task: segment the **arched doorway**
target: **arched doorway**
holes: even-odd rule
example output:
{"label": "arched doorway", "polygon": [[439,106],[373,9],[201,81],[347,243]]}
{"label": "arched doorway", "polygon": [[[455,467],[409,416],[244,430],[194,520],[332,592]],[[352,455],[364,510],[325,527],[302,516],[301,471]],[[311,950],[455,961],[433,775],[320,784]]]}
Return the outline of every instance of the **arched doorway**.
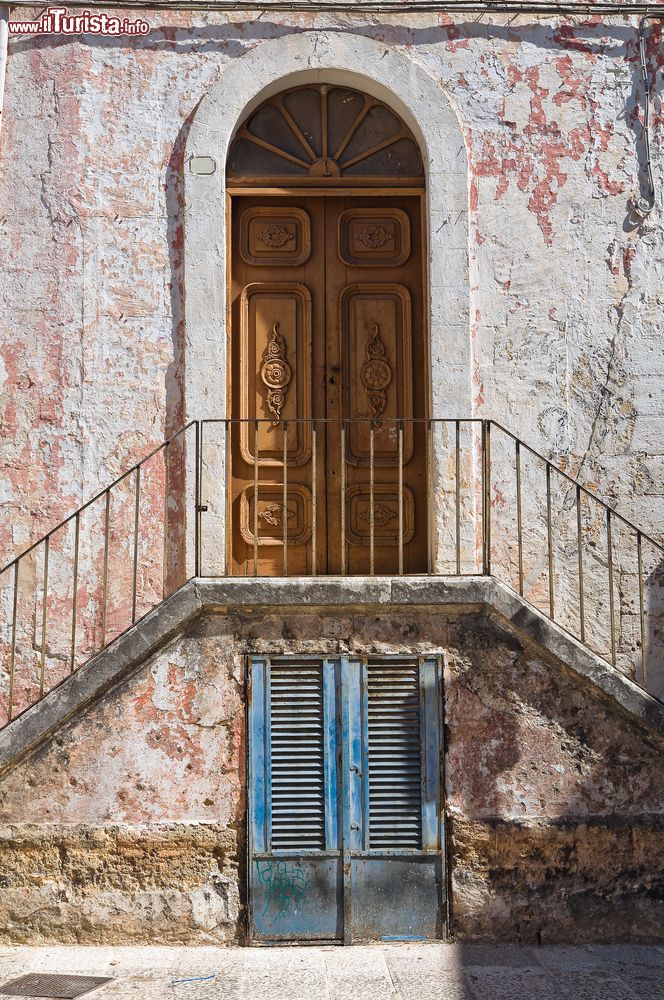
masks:
{"label": "arched doorway", "polygon": [[401,118],[377,98],[334,84],[315,83],[286,90],[261,104],[237,130],[227,160],[227,189],[231,204],[229,285],[231,448],[229,561],[232,573],[245,575],[415,573],[428,570],[430,533],[427,476],[428,359],[425,300],[424,168],[416,140]]}

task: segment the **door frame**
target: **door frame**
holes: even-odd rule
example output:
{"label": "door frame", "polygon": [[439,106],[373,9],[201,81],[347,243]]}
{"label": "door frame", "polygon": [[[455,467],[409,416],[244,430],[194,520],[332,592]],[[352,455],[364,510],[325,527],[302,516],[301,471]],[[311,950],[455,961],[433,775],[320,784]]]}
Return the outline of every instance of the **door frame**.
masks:
{"label": "door frame", "polygon": [[[400,186],[390,183],[367,186],[316,186],[315,182],[310,186],[301,186],[229,185],[226,189],[226,216],[225,321],[225,419],[232,418],[232,394],[231,373],[233,362],[232,349],[232,299],[230,294],[233,265],[233,242],[234,238],[232,200],[239,197],[277,197],[303,199],[345,197],[413,197],[419,200],[421,235],[422,330],[421,337],[424,353],[423,375],[424,407],[426,413],[431,416],[432,391],[429,292],[429,234],[426,185],[414,186]],[[224,534],[224,566],[232,565],[232,523],[230,479],[232,469],[225,469],[224,496],[224,519],[228,529]],[[431,484],[427,481],[427,537],[429,552],[433,553],[434,515],[432,507]]]}
{"label": "door frame", "polygon": [[[349,741],[343,738],[342,731],[348,724],[349,697],[342,676],[354,664],[360,665],[360,686],[364,684],[368,660],[382,660],[385,664],[416,660],[420,670],[420,716],[422,721],[426,715],[424,691],[422,687],[422,668],[426,665],[433,670],[438,706],[436,715],[438,767],[437,772],[437,850],[421,851],[419,856],[429,856],[435,860],[439,902],[439,937],[427,939],[449,941],[451,937],[451,892],[446,805],[445,769],[447,748],[446,733],[446,698],[444,657],[441,653],[380,655],[326,654],[303,654],[275,653],[245,654],[245,759],[246,787],[245,818],[246,827],[245,850],[246,892],[245,943],[249,946],[262,947],[294,945],[352,945],[352,886],[351,867],[353,858],[389,857],[416,857],[416,852],[399,849],[351,851],[349,844],[349,771]],[[336,853],[342,865],[341,938],[261,938],[254,933],[251,865],[253,860],[252,783],[256,778],[251,745],[252,735],[253,664],[261,664],[263,686],[272,659],[286,660],[291,658],[295,661],[319,660],[324,664],[337,664],[340,674],[335,695],[338,730],[332,742],[339,755],[337,776],[340,807],[337,822],[339,847]],[[423,745],[429,728],[426,724],[420,733],[420,750],[422,757],[422,771],[430,769],[429,758],[431,747]],[[264,719],[262,757],[267,753],[268,733]],[[408,937],[384,936],[378,940],[408,940]],[[262,773],[265,807],[268,793]],[[362,751],[366,753],[367,748],[362,737]],[[326,746],[331,738],[328,733],[325,737]],[[261,694],[265,700],[265,691],[261,685]]]}
{"label": "door frame", "polygon": [[[362,34],[322,29],[289,33],[286,45],[281,37],[264,40],[221,66],[215,82],[203,87],[192,104],[193,111],[180,137],[185,141],[180,159],[184,205],[176,208],[175,221],[183,226],[184,247],[174,247],[174,293],[181,313],[176,334],[183,360],[180,393],[170,393],[166,425],[175,429],[187,421],[219,418],[224,409],[226,385],[226,339],[222,332],[226,319],[226,271],[227,185],[225,162],[237,128],[265,99],[291,87],[320,82],[352,88],[379,99],[399,115],[417,139],[425,167],[428,242],[429,246],[427,307],[430,323],[431,412],[436,418],[473,416],[479,404],[479,374],[473,370],[473,358],[483,347],[483,326],[471,340],[471,286],[477,285],[475,260],[471,258],[469,237],[476,209],[476,197],[472,201],[467,148],[468,138],[458,110],[441,79],[414,58],[413,53]],[[224,538],[223,453],[210,458],[205,480],[215,487],[207,519]],[[194,517],[188,513],[185,523],[184,569],[193,573],[195,546]],[[224,576],[229,571],[222,561],[225,545],[220,544],[208,554],[208,575]],[[187,496],[193,499],[195,488],[193,469],[186,470]],[[444,455],[434,442],[434,462]],[[473,504],[473,517],[479,516],[479,505]]]}

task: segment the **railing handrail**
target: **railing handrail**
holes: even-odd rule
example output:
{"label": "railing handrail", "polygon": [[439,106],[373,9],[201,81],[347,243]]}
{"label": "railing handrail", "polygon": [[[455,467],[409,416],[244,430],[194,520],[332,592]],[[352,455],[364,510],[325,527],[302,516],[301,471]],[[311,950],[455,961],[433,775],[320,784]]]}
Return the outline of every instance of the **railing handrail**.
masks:
{"label": "railing handrail", "polygon": [[573,476],[497,421],[491,418],[474,417],[368,418],[298,418],[275,420],[267,418],[228,418],[193,419],[181,427],[113,481],[89,499],[38,539],[0,568],[0,577],[69,523],[140,468],[173,441],[192,427],[207,424],[269,424],[273,425],[306,423],[339,424],[365,423],[369,420],[372,424],[455,423],[492,425],[553,470],[619,520],[639,537],[664,553],[664,545],[640,528]]}
{"label": "railing handrail", "polygon": [[385,418],[366,417],[362,418],[326,418],[322,417],[300,418],[250,418],[204,418],[198,421],[202,424],[212,423],[219,424],[239,424],[243,423],[252,424],[268,424],[272,425],[306,423],[326,423],[339,425],[356,423],[367,424],[374,424],[453,423],[457,422],[482,424],[488,422],[487,418],[475,417],[450,417],[440,418],[419,417],[405,418],[401,417]]}
{"label": "railing handrail", "polygon": [[495,420],[489,419],[489,423],[511,438],[514,442],[553,469],[560,475],[611,514],[642,538],[664,553],[664,545],[658,542],[635,524],[621,514],[613,507],[571,475],[557,465]]}
{"label": "railing handrail", "polygon": [[[346,513],[349,496],[347,492],[345,442],[357,425],[369,426],[368,483],[369,509],[368,563],[370,576],[376,575],[375,550],[375,514],[376,492],[374,441],[376,433],[386,433],[396,454],[398,474],[398,512],[386,511],[393,517],[398,517],[398,534],[389,536],[388,552],[382,542],[379,575],[384,575],[386,567],[398,568],[399,576],[425,572],[430,576],[453,576],[455,571],[444,567],[455,565],[457,576],[465,576],[469,564],[462,534],[462,490],[465,500],[470,487],[470,515],[464,514],[464,531],[469,537],[471,574],[506,582],[514,592],[514,558],[513,517],[506,529],[500,514],[504,500],[510,501],[508,513],[515,516],[519,596],[530,604],[534,593],[534,604],[550,619],[615,668],[619,657],[629,659],[629,673],[640,686],[648,690],[648,672],[651,618],[651,609],[646,606],[647,595],[645,581],[653,556],[660,562],[664,545],[638,527],[556,462],[524,441],[498,421],[485,417],[367,417],[363,418],[297,417],[290,418],[250,417],[212,417],[190,420],[128,468],[0,569],[0,575],[11,573],[13,577],[10,614],[9,649],[9,682],[7,692],[7,722],[12,721],[15,703],[25,711],[27,693],[38,683],[38,700],[44,696],[46,676],[52,662],[67,661],[72,674],[80,664],[79,650],[88,659],[105,648],[139,620],[147,603],[154,610],[173,591],[173,587],[204,574],[202,541],[206,530],[202,516],[209,506],[201,501],[204,483],[221,482],[220,475],[226,482],[226,511],[222,527],[218,518],[210,523],[212,532],[221,530],[221,560],[215,575],[234,576],[235,560],[251,562],[249,544],[253,543],[253,576],[260,576],[258,510],[259,465],[262,469],[258,443],[247,461],[253,465],[254,500],[253,509],[253,535],[247,536],[242,527],[242,516],[248,517],[250,486],[241,493],[248,506],[232,512],[228,499],[234,488],[233,472],[236,452],[231,453],[233,437],[244,438],[249,426],[258,435],[260,426],[274,428],[277,438],[282,435],[283,472],[274,485],[273,461],[267,460],[271,490],[278,487],[280,494],[278,508],[283,511],[281,532],[276,532],[276,542],[267,542],[281,548],[281,563],[269,562],[272,571],[281,567],[283,576],[289,575],[289,546],[312,542],[302,558],[302,548],[295,550],[295,576],[304,564],[306,576],[317,577],[317,439],[329,440],[328,428],[340,429],[340,505],[334,516],[340,519],[341,555],[341,576],[360,571],[366,575],[366,551],[356,560],[359,549],[348,549],[349,545],[364,546],[367,542],[346,533]],[[426,572],[424,566],[422,527],[415,548],[410,548],[406,567],[404,557],[404,431],[410,426],[410,436],[426,436]],[[304,539],[290,538],[288,526],[288,443],[290,427],[307,425],[311,443],[305,480],[311,474],[311,529]],[[545,526],[546,566],[543,578],[538,555],[535,561],[536,576],[525,587],[522,476],[522,456],[528,456],[528,481],[536,485],[535,500],[538,511],[544,501],[540,495],[543,487],[536,487],[545,471]],[[632,588],[634,573],[638,582],[637,626],[640,630],[640,645],[627,649],[619,632],[616,636],[615,573],[623,571],[621,559],[626,553],[631,560],[628,572]],[[610,659],[602,636],[598,641],[594,630],[587,634],[586,625],[585,600],[587,592],[585,562],[589,558],[594,573],[599,567],[601,588],[604,574],[608,574],[608,610],[610,621]],[[577,571],[562,577],[556,575],[566,563],[559,563],[560,558],[569,559],[567,550],[560,554],[560,541],[569,538],[569,532],[554,532],[552,480],[556,482],[555,503],[568,513],[568,498],[573,490],[575,494],[570,509],[576,507],[576,527]],[[443,549],[434,554],[433,529],[438,524],[436,511],[444,512],[451,498],[445,473],[444,455],[450,448],[454,464],[453,483],[455,509],[454,534],[443,538]],[[578,588],[578,612],[563,603],[559,608],[556,587],[560,578]],[[37,681],[24,671],[20,674],[25,691],[15,699],[15,677],[25,660],[26,650],[37,673]],[[433,439],[441,450],[443,486],[438,495],[434,495],[434,485],[442,480],[433,476]],[[147,485],[153,532],[141,532],[141,504]],[[101,500],[103,507],[99,516],[99,532],[86,522],[82,534],[83,514]],[[621,526],[621,536],[630,535],[626,550],[616,557],[613,528],[618,521]],[[49,647],[47,640],[47,626],[52,629],[56,613],[60,629],[65,625],[67,638],[56,636],[56,645]],[[247,549],[227,547],[227,528],[233,532],[238,524]],[[35,572],[21,580],[22,560],[43,549],[43,560],[34,554]],[[65,573],[65,582],[52,600],[52,570],[48,560],[54,553],[56,557],[56,580],[59,585]],[[583,529],[582,498],[586,499],[588,511],[597,509],[600,521],[593,515],[590,529]],[[204,431],[211,425],[220,426],[219,435],[209,434],[208,454],[213,456],[211,465],[205,460]],[[133,488],[133,528],[126,522],[123,535],[120,518],[127,522],[129,499]],[[462,441],[469,460],[469,472],[462,477]],[[641,654],[640,678],[630,655],[640,648]],[[542,588],[548,578],[548,611],[539,607],[544,600]],[[113,590],[109,584],[109,567],[121,584]],[[146,552],[146,568],[139,579],[141,552]],[[510,502],[512,476],[514,480],[516,510]],[[163,517],[152,505],[156,497],[163,506]],[[63,539],[72,551],[60,553],[59,541]],[[529,575],[533,567],[531,544],[528,540]],[[158,455],[153,478],[147,464]],[[453,561],[445,555],[445,546],[454,546]],[[296,475],[296,486],[305,496],[306,490]],[[54,535],[64,529],[66,533],[53,544]],[[381,474],[378,491],[385,489],[384,475]],[[219,447],[223,447],[223,468],[214,464],[222,459]],[[636,539],[636,566],[631,548]],[[644,542],[648,544],[647,565],[644,556]],[[119,501],[114,488],[129,482],[120,489]],[[605,546],[598,550],[604,529]],[[355,484],[353,490],[361,496],[361,486]],[[107,616],[110,608],[114,616],[110,625]],[[534,545],[541,545],[541,537],[536,535]],[[36,624],[38,614],[41,619],[41,631]],[[282,465],[278,450],[276,466]],[[189,433],[192,429],[196,435],[193,442]],[[222,438],[209,453],[217,437]],[[70,569],[72,585],[66,580]],[[180,439],[174,450],[168,447]],[[169,508],[174,512],[175,521],[169,515]],[[36,626],[29,625],[31,614]],[[243,456],[241,439],[237,444]],[[589,557],[590,545],[595,557]],[[492,543],[494,528],[497,541]],[[155,550],[161,552],[155,560]],[[145,530],[145,501],[143,526]],[[243,467],[238,466],[238,477]]]}
{"label": "railing handrail", "polygon": [[118,477],[111,483],[99,491],[92,497],[16,556],[0,569],[0,577],[17,563],[28,555],[35,549],[44,543],[78,516],[131,475],[183,433],[199,422],[198,420],[192,420],[182,427]]}

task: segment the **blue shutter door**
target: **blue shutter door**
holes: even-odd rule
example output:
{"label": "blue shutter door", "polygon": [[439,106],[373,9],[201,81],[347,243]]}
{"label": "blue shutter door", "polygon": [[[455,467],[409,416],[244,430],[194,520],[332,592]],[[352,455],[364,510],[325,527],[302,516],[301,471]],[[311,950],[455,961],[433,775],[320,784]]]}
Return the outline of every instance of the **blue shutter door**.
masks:
{"label": "blue shutter door", "polygon": [[368,830],[363,855],[352,857],[352,936],[354,940],[421,940],[440,937],[443,929],[444,899],[440,805],[440,720],[442,696],[440,668],[437,657],[370,658],[363,664],[365,699],[362,707],[365,717],[364,730],[365,814]]}
{"label": "blue shutter door", "polygon": [[440,793],[442,695],[440,663],[436,657],[347,658],[311,659],[257,657],[251,660],[249,694],[249,801],[250,901],[252,936],[267,940],[332,940],[419,939],[441,937],[443,921],[443,844]]}
{"label": "blue shutter door", "polygon": [[306,665],[291,663],[272,664],[270,674],[270,750],[271,772],[271,843],[273,851],[323,850],[325,846],[325,790],[323,692],[323,662]]}
{"label": "blue shutter door", "polygon": [[421,775],[420,698],[419,664],[415,661],[391,665],[369,662],[367,669],[368,714],[367,741],[369,792],[369,845],[371,849],[421,848],[421,808],[422,798]]}
{"label": "blue shutter door", "polygon": [[329,797],[337,779],[329,772],[337,757],[336,682],[339,666],[324,659],[252,658],[250,665],[249,731],[250,751],[249,820],[249,885],[250,937],[256,940],[339,940],[342,935],[342,867],[337,835],[338,801]]}

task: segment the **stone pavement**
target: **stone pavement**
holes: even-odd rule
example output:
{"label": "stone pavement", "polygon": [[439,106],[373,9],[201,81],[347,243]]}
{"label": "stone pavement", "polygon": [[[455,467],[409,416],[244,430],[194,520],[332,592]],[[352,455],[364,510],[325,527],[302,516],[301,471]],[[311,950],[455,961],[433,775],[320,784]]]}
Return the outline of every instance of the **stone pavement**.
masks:
{"label": "stone pavement", "polygon": [[72,947],[0,948],[0,985],[29,972],[109,976],[114,979],[86,996],[93,1000],[169,998],[173,1000],[421,1000],[597,1000],[664,1000],[664,947],[629,946],[533,947],[394,943],[374,946],[262,948]]}

